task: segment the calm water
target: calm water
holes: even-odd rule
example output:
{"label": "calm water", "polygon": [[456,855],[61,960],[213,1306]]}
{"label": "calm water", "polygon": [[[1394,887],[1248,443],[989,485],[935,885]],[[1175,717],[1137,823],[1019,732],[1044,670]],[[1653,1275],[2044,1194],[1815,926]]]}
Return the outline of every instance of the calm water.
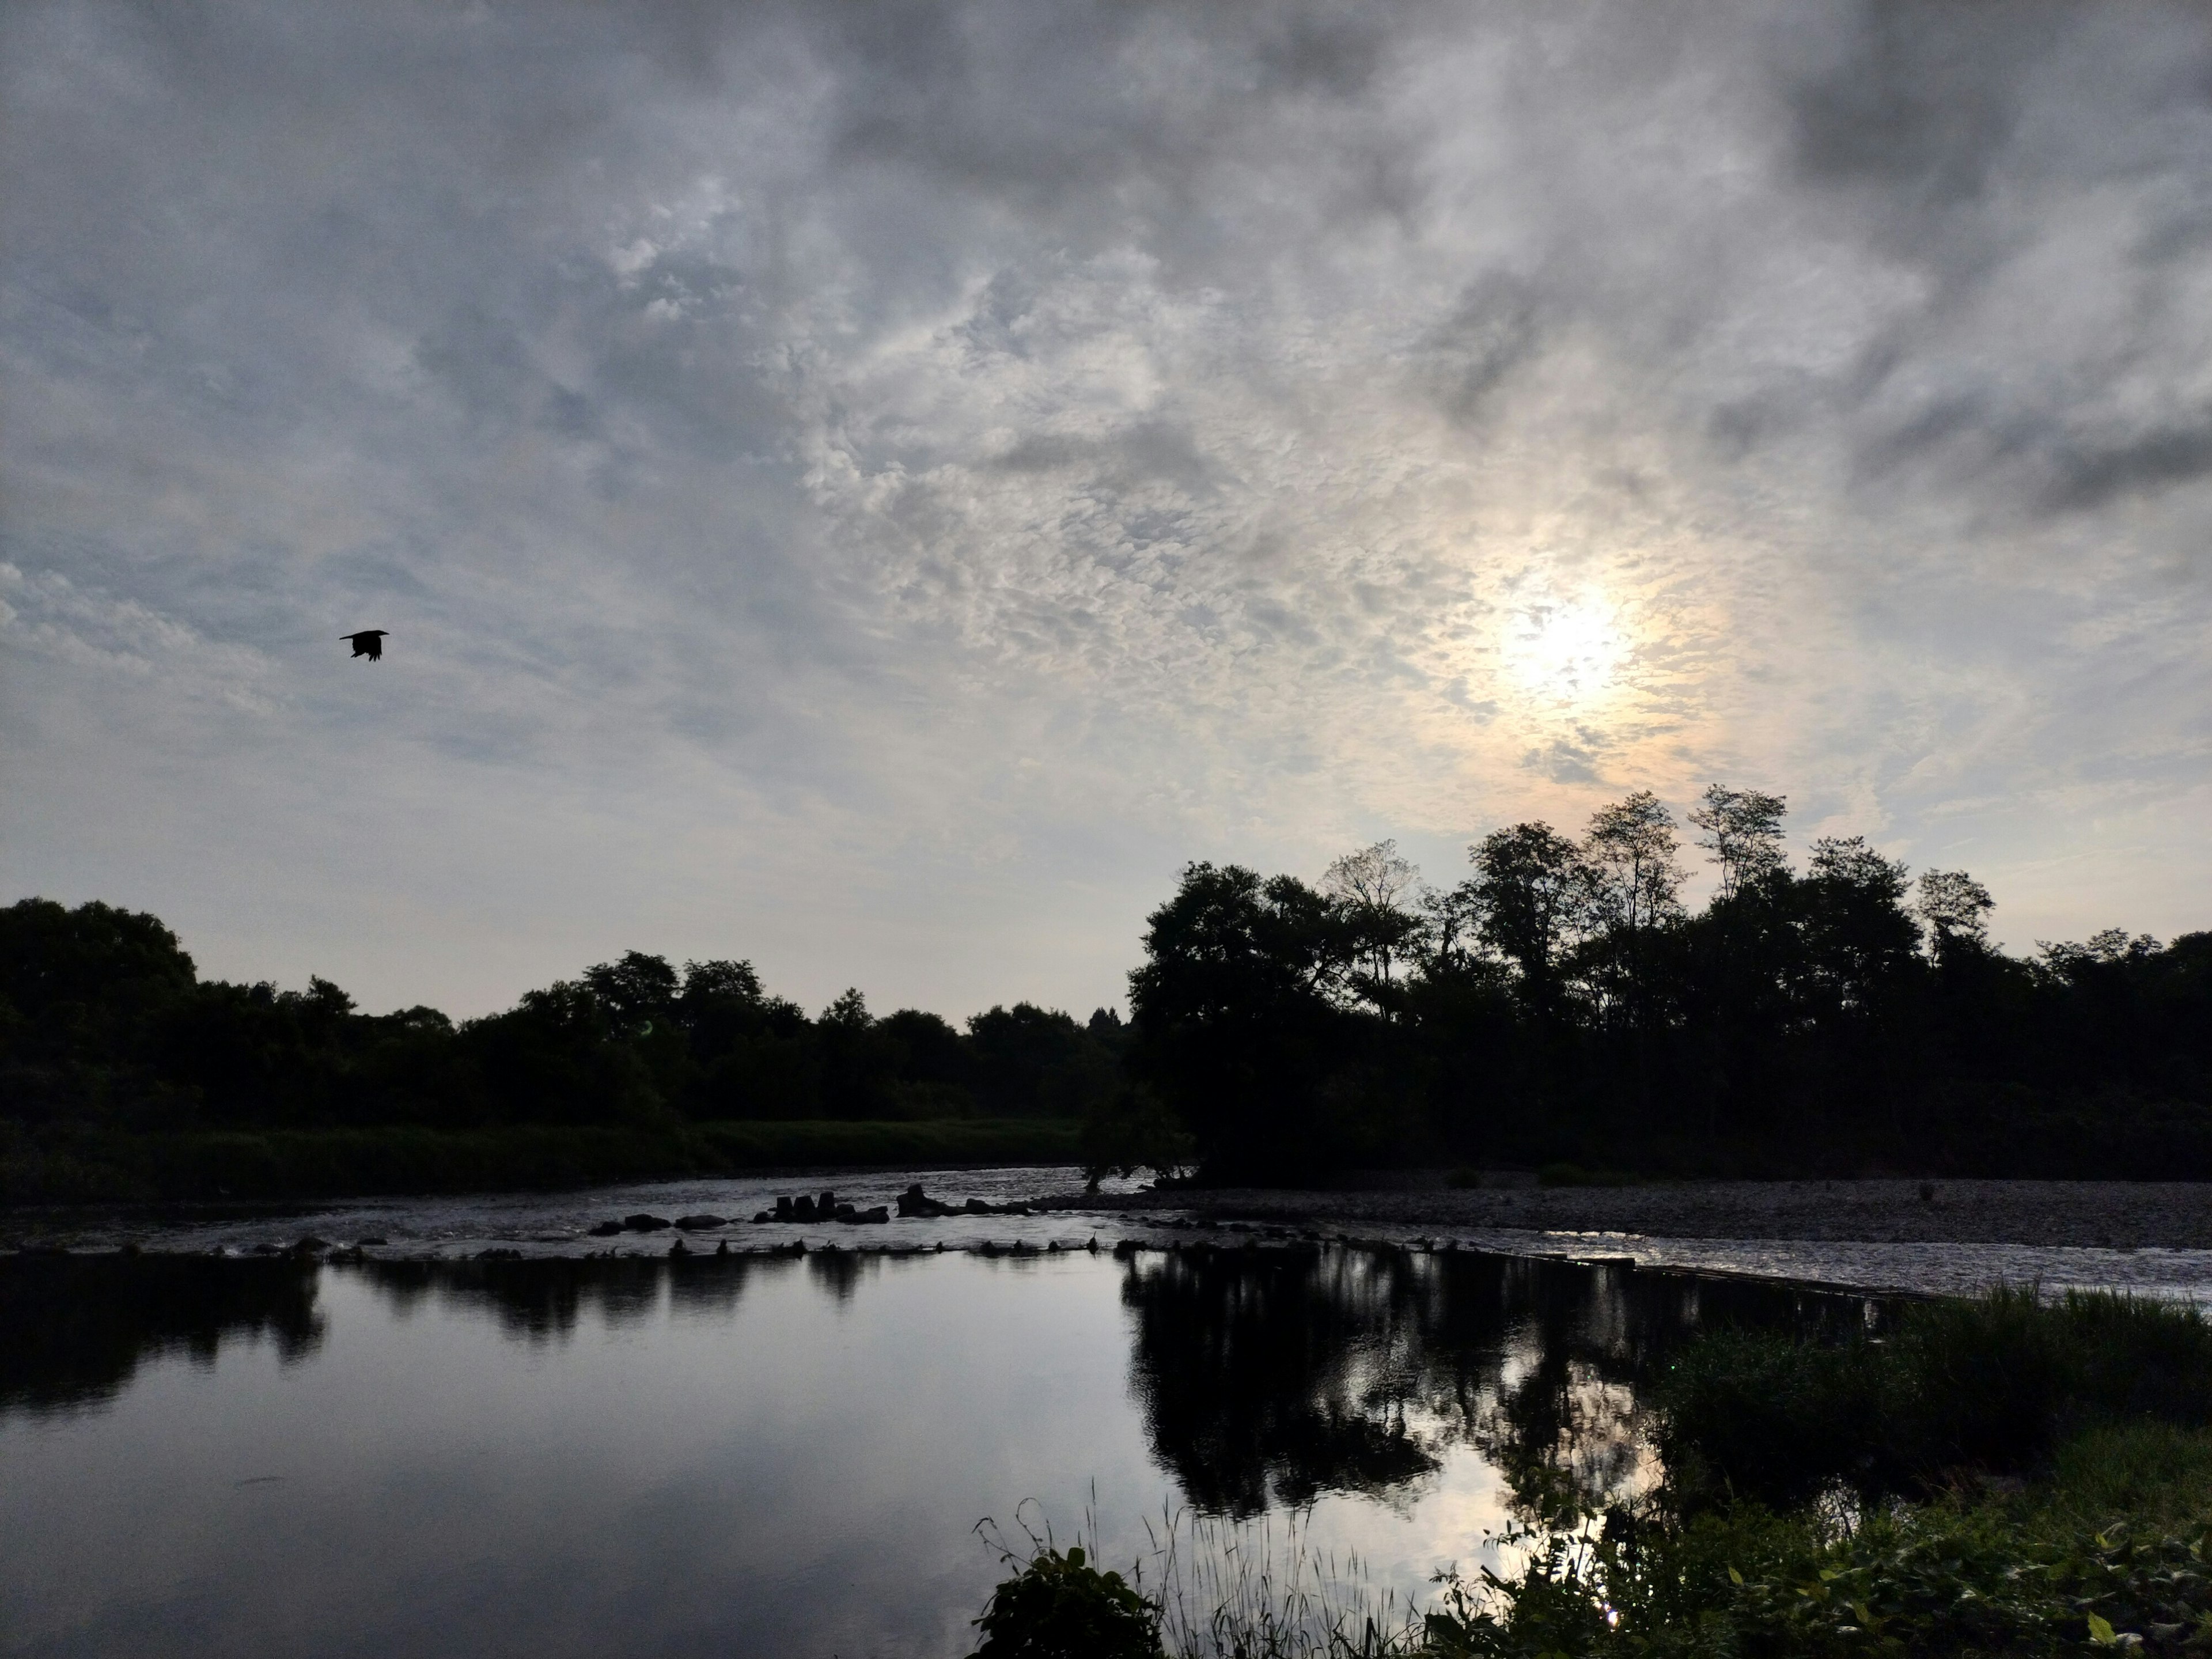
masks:
{"label": "calm water", "polygon": [[74,1255],[0,1259],[0,1651],[16,1654],[556,1655],[962,1655],[999,1563],[970,1531],[983,1516],[1049,1518],[1063,1539],[1093,1509],[1109,1559],[1129,1559],[1145,1546],[1144,1519],[1186,1505],[1223,1517],[1272,1517],[1308,1505],[1315,1544],[1363,1554],[1376,1582],[1420,1595],[1440,1565],[1475,1565],[1528,1462],[1566,1466],[1593,1492],[1647,1480],[1636,1387],[1700,1322],[1866,1320],[1873,1303],[1682,1273],[1480,1255],[1231,1243],[1232,1247],[987,1257],[967,1254],[362,1262]]}

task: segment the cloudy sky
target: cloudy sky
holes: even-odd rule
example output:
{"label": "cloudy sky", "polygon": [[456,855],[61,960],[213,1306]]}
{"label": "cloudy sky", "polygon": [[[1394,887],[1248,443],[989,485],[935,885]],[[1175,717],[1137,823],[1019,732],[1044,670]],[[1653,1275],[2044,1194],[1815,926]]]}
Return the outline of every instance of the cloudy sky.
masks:
{"label": "cloudy sky", "polygon": [[[1714,779],[1786,793],[1796,837],[1859,831],[1916,866],[1967,867],[1993,887],[2006,941],[2212,927],[2212,10],[2142,3],[1063,3],[1011,0],[664,5],[14,3],[0,32],[0,891],[152,908],[225,977],[336,977],[373,1010],[422,1000],[473,1013],[623,949],[753,957],[771,985],[816,1007],[844,986],[956,1016],[1023,995],[1077,1009],[1121,999],[1143,917],[1192,857],[1316,875],[1334,853],[1388,836],[1448,882],[1475,835],[1528,816],[1568,827],[1638,787],[1684,807]],[[389,629],[381,664],[349,661],[340,632]]]}

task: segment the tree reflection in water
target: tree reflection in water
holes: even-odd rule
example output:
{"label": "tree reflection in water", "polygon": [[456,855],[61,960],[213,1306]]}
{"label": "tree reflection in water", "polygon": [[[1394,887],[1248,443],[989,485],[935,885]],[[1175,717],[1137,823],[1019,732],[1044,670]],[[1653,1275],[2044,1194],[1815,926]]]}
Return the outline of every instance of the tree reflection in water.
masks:
{"label": "tree reflection in water", "polygon": [[240,1261],[187,1256],[32,1255],[0,1259],[0,1410],[21,1409],[35,1413],[98,1405],[118,1395],[145,1359],[168,1353],[186,1353],[195,1363],[212,1364],[224,1340],[271,1339],[283,1363],[295,1363],[318,1348],[325,1328],[317,1304],[317,1267],[313,1261],[284,1257]]}
{"label": "tree reflection in water", "polygon": [[[1131,1377],[1153,1455],[1198,1510],[1243,1518],[1338,1491],[1409,1502],[1452,1447],[1468,1446],[1503,1469],[1522,1504],[1534,1508],[1561,1484],[1600,1504],[1651,1477],[1642,1387],[1687,1335],[1712,1324],[1859,1326],[1879,1311],[1867,1298],[1614,1265],[1350,1247],[1199,1248],[1135,1255],[1122,1271],[1121,1298],[1133,1323]],[[401,1316],[424,1303],[494,1319],[508,1336],[532,1344],[565,1338],[587,1313],[607,1328],[636,1325],[665,1309],[684,1316],[735,1322],[747,1285],[761,1275],[797,1278],[842,1304],[884,1267],[874,1254],[817,1251],[804,1259],[745,1255],[577,1259],[378,1261],[321,1267],[308,1259],[28,1255],[0,1260],[0,1410],[46,1411],[112,1399],[147,1357],[178,1351],[210,1363],[225,1340],[271,1339],[287,1363],[313,1353],[323,1338],[318,1273],[356,1273]],[[996,1271],[1035,1271],[1036,1262],[996,1262]]]}
{"label": "tree reflection in water", "polygon": [[1503,1469],[1523,1508],[1539,1508],[1561,1485],[1599,1504],[1647,1482],[1654,1474],[1639,1389],[1676,1346],[1711,1324],[1859,1326],[1878,1312],[1866,1298],[1635,1268],[1453,1252],[1334,1248],[1219,1249],[1200,1247],[1133,1260],[1121,1292],[1135,1323],[1133,1383],[1144,1405],[1156,1455],[1197,1508],[1243,1518],[1334,1491],[1407,1498],[1453,1444],[1470,1445]]}

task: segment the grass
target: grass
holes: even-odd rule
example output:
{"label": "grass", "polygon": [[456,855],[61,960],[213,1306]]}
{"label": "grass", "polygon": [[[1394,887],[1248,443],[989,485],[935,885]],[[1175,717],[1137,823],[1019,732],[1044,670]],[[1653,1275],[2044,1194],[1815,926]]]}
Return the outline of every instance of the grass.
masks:
{"label": "grass", "polygon": [[452,1132],[407,1127],[34,1137],[20,1133],[0,1140],[0,1205],[219,1200],[277,1200],[434,1192],[557,1189],[617,1182],[804,1166],[900,1167],[1077,1162],[1079,1124],[1063,1121],[963,1119],[933,1121],[742,1121],[631,1129],[601,1127],[524,1126]]}
{"label": "grass", "polygon": [[1659,1441],[1677,1501],[1687,1507],[1740,1497],[1786,1508],[1839,1483],[1866,1497],[1923,1494],[1944,1486],[1956,1469],[2014,1475],[2041,1468],[2061,1443],[2098,1422],[2149,1419],[2185,1425],[2212,1424],[2212,1325],[2191,1308],[2105,1293],[2074,1292],[2046,1303],[2032,1289],[2004,1288],[1977,1299],[1933,1301],[1908,1307],[1888,1338],[1831,1346],[1770,1334],[1718,1332],[1690,1346],[1655,1390],[1662,1414]]}
{"label": "grass", "polygon": [[1028,1549],[1009,1549],[988,1522],[977,1529],[1014,1571],[996,1589],[978,1626],[985,1636],[971,1659],[1405,1659],[1419,1652],[1424,1624],[1417,1611],[1391,1592],[1376,1589],[1360,1558],[1322,1550],[1309,1541],[1307,1512],[1297,1510],[1240,1522],[1171,1508],[1146,1529],[1151,1545],[1126,1578],[1088,1561],[1080,1534],[1066,1552],[1018,1519]]}

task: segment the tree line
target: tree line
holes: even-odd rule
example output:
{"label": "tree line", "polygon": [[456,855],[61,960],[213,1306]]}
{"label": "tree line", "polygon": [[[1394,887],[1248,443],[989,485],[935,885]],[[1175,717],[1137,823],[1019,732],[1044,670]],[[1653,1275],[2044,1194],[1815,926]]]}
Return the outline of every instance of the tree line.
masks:
{"label": "tree line", "polygon": [[673,1126],[749,1119],[1080,1118],[1092,1170],[1198,1168],[1212,1180],[1307,1181],[1361,1165],[1570,1164],[1596,1174],[1921,1173],[2212,1177],[2212,933],[2160,942],[2117,929],[2015,957],[1990,943],[1991,895],[1963,870],[1911,871],[1856,836],[1816,839],[1799,867],[1787,854],[1782,797],[1715,785],[1684,826],[1717,876],[1701,908],[1685,901],[1689,853],[1669,808],[1647,791],[1601,808],[1578,837],[1536,822],[1504,826],[1473,845],[1463,879],[1431,888],[1388,841],[1338,858],[1318,882],[1197,861],[1147,921],[1126,1023],[1105,1008],[1084,1021],[1024,1002],[952,1024],[912,1008],[878,1018],[849,990],[816,1016],[766,991],[746,961],[671,962],[636,951],[524,996],[507,1012],[458,1023],[426,1006],[372,1017],[322,978],[300,991],[202,980],[173,933],[152,915],[29,898],[0,910],[0,1122],[136,1131],[398,1125],[457,1129],[510,1125]]}
{"label": "tree line", "polygon": [[1197,862],[1147,922],[1144,962],[1132,975],[1125,1156],[1146,1157],[1164,1122],[1187,1128],[1208,1172],[1222,1179],[1285,1180],[1350,1165],[1442,1160],[1680,1173],[1854,1173],[1881,1170],[2033,1176],[2212,1176],[2212,933],[2191,933],[2166,945],[2116,929],[2014,957],[1990,943],[1991,895],[1963,870],[1911,871],[1856,836],[1818,838],[1801,869],[1787,855],[1783,797],[1715,785],[1688,815],[1688,828],[1718,876],[1709,902],[1689,908],[1682,836],[1668,806],[1647,791],[1601,808],[1578,838],[1538,822],[1504,826],[1469,848],[1469,873],[1449,889],[1430,888],[1388,841],[1336,860],[1320,883]]}
{"label": "tree line", "polygon": [[426,1006],[380,1016],[362,1014],[338,985],[315,976],[303,992],[202,979],[174,933],[155,917],[93,902],[76,908],[28,898],[0,910],[0,1115],[29,1125],[76,1124],[143,1132],[228,1128],[310,1128],[394,1124],[455,1129],[520,1124],[666,1126],[689,1121],[825,1119],[900,1121],[959,1117],[1081,1117],[1118,1085],[1126,1027],[1106,1009],[1085,1022],[1024,1002],[975,1014],[962,1030],[936,1014],[906,1008],[878,1018],[850,989],[816,1016],[765,989],[749,962],[718,959],[682,965],[636,951],[523,996],[512,1010],[459,1023]]}

